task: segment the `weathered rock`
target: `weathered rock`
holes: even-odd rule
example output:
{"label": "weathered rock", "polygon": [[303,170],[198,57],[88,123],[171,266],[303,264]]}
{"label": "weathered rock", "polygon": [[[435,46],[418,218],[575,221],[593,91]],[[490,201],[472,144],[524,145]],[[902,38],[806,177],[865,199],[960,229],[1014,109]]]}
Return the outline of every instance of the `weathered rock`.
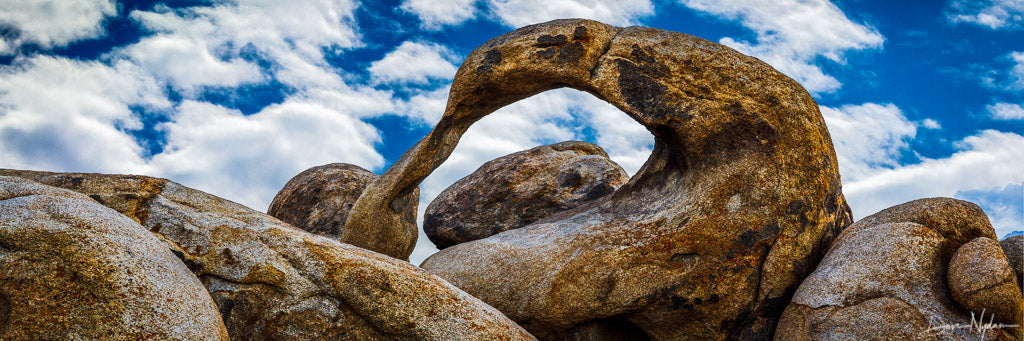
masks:
{"label": "weathered rock", "polygon": [[1017,278],[1017,282],[1022,288],[1022,293],[1024,293],[1024,235],[1016,235],[1003,239],[1000,244],[1008,260],[1013,268]]}
{"label": "weathered rock", "polygon": [[258,340],[329,339],[362,340],[446,340],[450,339],[501,340],[534,339],[528,333],[496,310],[441,279],[403,261],[300,230],[277,219],[223,199],[164,180],[137,176],[32,172],[0,169],[0,175],[13,175],[80,192],[138,221],[167,245],[203,283],[217,305],[232,339]]}
{"label": "weathered rock", "polygon": [[[309,232],[339,239],[351,207],[367,185],[377,178],[377,175],[356,165],[341,163],[333,163],[311,168],[293,177],[275,197],[269,206],[268,214]],[[419,193],[418,189],[410,193],[408,198],[395,202],[404,205],[395,209],[414,216],[419,202]],[[416,238],[414,230],[410,245],[414,245]],[[396,253],[396,257],[402,256]]]}
{"label": "weathered rock", "polygon": [[556,213],[565,211],[593,201],[616,190],[628,181],[629,176],[622,168],[609,159],[603,149],[593,144],[577,141],[569,141],[535,148],[511,154],[489,161],[471,174],[459,180],[440,194],[426,209],[423,226],[425,233],[435,245],[442,249],[457,244],[487,237],[505,231],[524,226]]}
{"label": "weathered rock", "polygon": [[569,87],[588,92],[616,106],[653,133],[656,145],[648,162],[627,184],[594,203],[549,217],[537,223],[445,249],[425,261],[423,267],[491,304],[542,338],[562,338],[580,326],[611,320],[631,324],[653,339],[762,339],[771,337],[775,323],[800,280],[810,272],[835,234],[850,221],[830,137],[813,98],[795,82],[764,63],[721,45],[680,33],[637,27],[619,28],[588,20],[558,20],[522,28],[489,41],[470,53],[456,74],[445,113],[435,128],[363,192],[350,213],[344,233],[373,230],[376,226],[414,224],[389,208],[393,200],[410,191],[446,159],[470,124],[503,106],[552,88]]}
{"label": "weathered rock", "polygon": [[137,223],[81,194],[40,184],[20,178],[0,176],[0,340],[39,340],[78,339],[111,340],[171,339],[184,340],[227,340],[227,333],[213,300],[199,281],[160,241]]}
{"label": "weathered rock", "polygon": [[1022,300],[1014,271],[1007,260],[998,242],[987,237],[979,237],[961,246],[953,256],[949,263],[948,282],[951,295],[963,308],[980,316],[991,315],[994,322],[1022,325]]}
{"label": "weathered rock", "polygon": [[[949,288],[946,283],[947,267],[953,252],[963,243],[979,237],[991,238],[995,235],[987,218],[977,205],[954,199],[935,198],[918,200],[892,207],[865,218],[843,230],[815,271],[803,281],[779,322],[775,340],[921,339],[961,340],[980,338],[977,329],[970,330],[971,316],[950,299]],[[997,329],[986,332],[990,339],[1011,339],[1016,331]]]}

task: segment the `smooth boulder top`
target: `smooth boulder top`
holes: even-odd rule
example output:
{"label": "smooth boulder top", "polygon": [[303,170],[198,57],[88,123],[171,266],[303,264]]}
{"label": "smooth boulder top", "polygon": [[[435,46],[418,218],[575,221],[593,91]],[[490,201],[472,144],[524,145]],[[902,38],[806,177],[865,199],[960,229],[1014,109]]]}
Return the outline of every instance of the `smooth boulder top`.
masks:
{"label": "smooth boulder top", "polygon": [[[269,206],[268,214],[306,231],[346,242],[340,238],[350,210],[366,186],[376,179],[377,175],[359,166],[342,163],[333,163],[310,168],[293,177],[277,194]],[[409,215],[415,216],[419,200],[419,193],[418,189],[410,193],[403,200],[396,202],[403,205],[395,209]],[[393,240],[394,244],[404,244],[415,245],[417,230],[400,236],[407,241]],[[391,255],[399,259],[408,254],[404,253]]]}
{"label": "smooth boulder top", "polygon": [[457,181],[438,195],[426,208],[423,224],[424,231],[431,241],[441,249],[458,244],[487,237],[505,231],[527,225],[557,213],[566,211],[584,205],[611,193],[629,180],[628,174],[619,166],[597,145],[579,141],[568,141],[555,144],[542,146],[500,157],[485,163],[471,174]]}
{"label": "smooth boulder top", "polygon": [[216,306],[201,283],[163,243],[136,222],[84,195],[15,177],[0,176],[0,340],[83,339],[156,339],[227,340],[228,335]]}
{"label": "smooth boulder top", "polygon": [[[963,288],[974,288],[978,278],[967,275],[965,271],[1000,268],[992,265],[1005,261],[1001,254],[990,253],[980,260],[977,252],[956,251],[972,240],[994,238],[994,231],[982,210],[975,204],[951,198],[927,198],[913,201],[888,208],[855,223],[842,231],[812,274],[801,283],[779,322],[775,336],[776,340],[906,339],[956,340],[977,339],[981,335],[966,328],[943,328],[943,326],[970,326],[972,304],[954,301],[950,286],[958,280]],[[971,291],[982,305],[998,300],[1007,306],[999,307],[1021,314],[1019,291]],[[989,330],[987,339],[1020,339],[1019,328]],[[955,262],[957,253],[961,259]],[[978,273],[982,278],[988,274]]]}
{"label": "smooth boulder top", "polygon": [[[508,104],[550,89],[569,87],[584,91],[610,103],[654,133],[655,145],[649,161],[626,185],[582,209],[556,215],[534,224],[444,249],[424,262],[423,267],[494,306],[541,338],[556,339],[572,336],[575,329],[613,321],[654,339],[709,338],[763,339],[771,336],[775,322],[800,280],[808,274],[833,237],[850,222],[850,213],[842,194],[835,155],[826,126],[812,97],[797,83],[758,60],[721,45],[681,33],[638,27],[619,28],[588,20],[558,20],[519,29],[486,42],[468,55],[455,76],[445,113],[432,131],[363,191],[349,215],[344,234],[416,225],[391,208],[393,201],[412,190],[450,155],[462,135],[475,121]],[[381,242],[364,233],[365,241],[352,241],[357,246]]]}
{"label": "smooth boulder top", "polygon": [[330,339],[370,340],[449,340],[454,338],[477,340],[530,340],[534,338],[500,312],[441,279],[403,261],[306,232],[267,215],[229,201],[166,180],[139,176],[41,172],[0,169],[0,175],[15,176],[78,192],[139,222],[144,231],[163,242],[164,252],[172,253],[192,271],[185,278],[198,278],[216,304],[231,339],[313,340]]}
{"label": "smooth boulder top", "polygon": [[989,316],[984,319],[1006,324],[1022,325],[1022,300],[1015,274],[998,242],[986,237],[979,237],[961,246],[950,260],[947,274],[949,289],[955,301],[968,311]]}

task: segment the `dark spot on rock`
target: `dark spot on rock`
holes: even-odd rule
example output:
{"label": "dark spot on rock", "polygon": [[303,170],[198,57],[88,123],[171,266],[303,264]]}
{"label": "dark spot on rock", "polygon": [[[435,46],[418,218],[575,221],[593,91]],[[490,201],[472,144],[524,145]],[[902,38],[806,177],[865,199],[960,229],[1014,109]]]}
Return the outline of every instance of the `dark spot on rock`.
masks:
{"label": "dark spot on rock", "polygon": [[642,48],[636,44],[631,45],[631,57],[638,61],[642,63],[646,63],[651,64],[656,62],[655,58],[649,54]]}
{"label": "dark spot on rock", "polygon": [[631,61],[624,59],[615,60],[619,71],[618,80],[618,84],[623,98],[628,105],[637,110],[640,114],[654,118],[658,118],[667,116],[674,111],[664,103],[664,98],[668,90],[667,86],[643,73],[639,67]]}
{"label": "dark spot on rock", "polygon": [[758,240],[758,233],[753,230],[748,229],[742,233],[735,243],[737,243],[745,248],[753,248]]}
{"label": "dark spot on rock", "polygon": [[614,188],[610,187],[605,183],[598,183],[591,187],[584,197],[587,200],[593,200],[597,199],[614,192]]}
{"label": "dark spot on rock", "polygon": [[805,203],[801,200],[797,199],[792,201],[791,202],[788,209],[788,213],[791,214],[797,214],[802,212],[802,209]]}
{"label": "dark spot on rock", "polygon": [[159,233],[162,228],[162,225],[160,224],[156,224],[150,228],[150,232],[157,233]]}
{"label": "dark spot on rock", "polygon": [[225,298],[218,301],[219,311],[224,321],[228,321],[230,319],[233,308],[235,304],[234,300],[230,298]]}
{"label": "dark spot on rock", "polygon": [[703,303],[703,300],[701,298],[697,297],[698,298],[694,298],[693,302],[698,305]]}
{"label": "dark spot on rock", "polygon": [[558,46],[565,45],[568,41],[567,36],[559,34],[555,36],[549,35],[543,35],[537,38],[535,47],[545,47]]}
{"label": "dark spot on rock", "polygon": [[708,300],[709,303],[715,303],[719,301],[720,299],[719,295],[717,294],[711,294]]}
{"label": "dark spot on rock", "polygon": [[224,248],[221,253],[225,259],[225,264],[234,264],[236,261],[232,254],[231,250],[228,248]]}
{"label": "dark spot on rock", "polygon": [[677,310],[681,308],[688,310],[693,310],[694,308],[693,304],[689,303],[689,301],[686,297],[682,297],[674,294],[671,298],[671,310]]}
{"label": "dark spot on rock", "polygon": [[773,239],[777,236],[780,231],[779,225],[775,223],[769,223],[763,226],[762,226],[758,233],[760,240],[769,240]]}
{"label": "dark spot on rock", "polygon": [[71,179],[71,182],[73,186],[80,186],[84,180],[84,178],[82,177],[75,177]]}
{"label": "dark spot on rock", "polygon": [[476,74],[481,74],[486,73],[491,71],[494,65],[499,64],[502,60],[502,53],[497,49],[490,49],[485,55],[479,66],[475,70]]}
{"label": "dark spot on rock", "polygon": [[104,204],[105,203],[101,196],[96,194],[92,194],[88,196],[100,204]]}
{"label": "dark spot on rock", "polygon": [[578,60],[583,57],[584,51],[583,45],[580,42],[576,41],[562,48],[558,56],[558,60],[561,62],[569,62]]}
{"label": "dark spot on rock", "polygon": [[8,326],[7,322],[10,314],[11,308],[11,304],[9,299],[4,295],[0,295],[0,326]]}
{"label": "dark spot on rock", "polygon": [[559,185],[562,187],[575,187],[579,185],[582,181],[582,177],[577,171],[573,170],[572,171],[566,172],[559,174]]}
{"label": "dark spot on rock", "polygon": [[558,50],[558,49],[554,47],[550,47],[543,50],[537,52],[537,55],[543,58],[551,58],[555,56]]}
{"label": "dark spot on rock", "polygon": [[177,250],[171,250],[171,252],[183,262],[189,270],[195,273],[201,271],[201,266],[195,262],[188,258],[181,252]]}
{"label": "dark spot on rock", "polygon": [[574,30],[573,35],[573,39],[576,40],[583,40],[587,38],[587,32],[588,34],[586,27],[582,26],[577,26]]}

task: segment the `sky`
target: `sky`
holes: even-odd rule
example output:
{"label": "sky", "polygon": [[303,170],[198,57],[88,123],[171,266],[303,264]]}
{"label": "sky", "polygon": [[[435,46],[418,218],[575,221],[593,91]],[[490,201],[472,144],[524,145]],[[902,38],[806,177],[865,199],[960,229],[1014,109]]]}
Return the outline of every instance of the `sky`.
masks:
{"label": "sky", "polygon": [[[380,174],[432,128],[443,112],[451,80],[465,55],[489,39],[522,26],[558,18],[588,18],[619,26],[639,25],[686,33],[717,42],[764,61],[802,84],[818,103],[835,145],[845,194],[857,220],[892,205],[924,197],[956,197],[977,203],[986,211],[1000,238],[1024,225],[1024,0],[943,0],[915,1],[849,0],[400,0],[378,1],[333,0],[137,1],[87,0],[0,0],[0,167],[65,172],[127,173],[163,177],[265,211],[277,191],[293,176],[310,167],[333,162],[353,163]],[[585,140],[600,145],[632,175],[650,155],[654,137],[620,111],[586,93],[563,88],[542,93],[499,110],[471,127],[449,159],[421,184],[420,214],[437,194],[490,159],[540,145],[569,140]],[[415,265],[436,251],[422,233],[411,260]]]}

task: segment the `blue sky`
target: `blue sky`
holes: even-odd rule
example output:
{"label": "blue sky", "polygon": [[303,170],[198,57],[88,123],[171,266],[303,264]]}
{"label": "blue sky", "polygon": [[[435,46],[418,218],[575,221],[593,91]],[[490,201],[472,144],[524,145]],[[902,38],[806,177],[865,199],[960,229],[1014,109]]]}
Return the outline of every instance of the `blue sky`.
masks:
{"label": "blue sky", "polygon": [[[845,192],[857,219],[894,204],[925,197],[948,196],[975,201],[987,211],[1000,236],[1024,226],[1024,4],[1021,0],[965,1],[782,0],[778,1],[728,0],[404,0],[356,2],[352,0],[218,1],[0,0],[0,168],[142,174],[168,178],[262,210],[288,179],[306,168],[332,162],[349,162],[380,173],[431,128],[442,113],[450,81],[463,57],[484,41],[521,26],[564,17],[589,18],[620,26],[641,25],[686,33],[724,44],[759,58],[801,83],[817,99],[836,146]],[[654,138],[612,106],[572,89],[545,92],[500,110],[472,127],[449,160],[422,184],[421,210],[444,188],[490,159],[538,145],[576,139],[596,142],[632,174],[648,158]],[[426,238],[421,238],[413,263],[434,252]]]}

